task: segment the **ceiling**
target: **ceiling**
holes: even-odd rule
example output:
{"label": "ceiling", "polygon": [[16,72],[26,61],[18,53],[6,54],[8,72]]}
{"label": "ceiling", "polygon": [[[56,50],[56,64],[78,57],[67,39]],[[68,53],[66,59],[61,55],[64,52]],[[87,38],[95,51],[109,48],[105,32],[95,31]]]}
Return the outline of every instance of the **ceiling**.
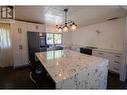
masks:
{"label": "ceiling", "polygon": [[21,20],[36,22],[40,23],[44,23],[49,25],[53,25],[62,23],[64,20],[64,14],[63,10],[64,8],[68,8],[69,9],[68,14],[68,19],[70,20],[74,20],[78,26],[84,26],[100,22],[102,22],[108,19],[115,17],[121,17],[125,16],[127,11],[122,8],[123,7],[115,6],[16,6],[16,19]]}

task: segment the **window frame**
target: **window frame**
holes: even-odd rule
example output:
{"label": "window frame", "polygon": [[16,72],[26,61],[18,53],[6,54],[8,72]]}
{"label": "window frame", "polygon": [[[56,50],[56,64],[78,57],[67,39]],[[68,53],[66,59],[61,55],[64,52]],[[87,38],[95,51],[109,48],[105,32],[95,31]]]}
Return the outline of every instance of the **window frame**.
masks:
{"label": "window frame", "polygon": [[[62,45],[63,43],[63,33],[46,33],[46,35],[49,34],[53,34],[53,44],[47,44],[47,37],[46,40],[46,44],[49,45]],[[61,43],[59,44],[55,44],[54,35],[55,34],[61,34]]]}

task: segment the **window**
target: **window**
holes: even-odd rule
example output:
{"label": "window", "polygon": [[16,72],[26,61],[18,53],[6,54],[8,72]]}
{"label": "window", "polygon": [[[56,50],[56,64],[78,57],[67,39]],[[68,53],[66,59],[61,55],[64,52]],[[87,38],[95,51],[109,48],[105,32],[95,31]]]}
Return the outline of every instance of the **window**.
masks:
{"label": "window", "polygon": [[0,23],[0,67],[6,67],[11,66],[13,61],[12,54],[12,50],[11,37],[10,24],[4,23]]}
{"label": "window", "polygon": [[62,42],[62,35],[60,34],[54,34],[54,43],[57,44],[61,44]]}
{"label": "window", "polygon": [[53,34],[47,34],[46,37],[47,44],[53,44]]}
{"label": "window", "polygon": [[0,23],[0,48],[4,48],[2,49],[6,48],[10,48],[11,47],[11,43],[10,39],[11,41],[10,36],[10,24],[4,24]]}
{"label": "window", "polygon": [[46,40],[47,44],[62,44],[62,34],[58,33],[60,34],[56,33],[58,34],[53,33],[55,34],[49,33],[47,34],[46,35]]}

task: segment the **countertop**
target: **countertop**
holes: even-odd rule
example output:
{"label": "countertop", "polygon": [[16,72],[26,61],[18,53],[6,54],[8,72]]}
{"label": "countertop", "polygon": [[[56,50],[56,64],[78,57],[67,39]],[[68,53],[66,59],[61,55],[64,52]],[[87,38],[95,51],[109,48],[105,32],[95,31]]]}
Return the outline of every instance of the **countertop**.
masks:
{"label": "countertop", "polygon": [[87,70],[94,67],[95,65],[95,67],[101,65],[105,64],[103,63],[108,63],[108,60],[93,56],[82,54],[81,53],[69,50],[55,50],[57,51],[52,51],[42,52],[36,53],[37,58],[39,59],[42,64],[48,72],[55,82],[55,83],[59,83],[57,82],[70,78],[76,74],[83,70]]}
{"label": "countertop", "polygon": [[[91,47],[96,47],[98,49],[93,49],[93,50],[106,52],[119,54],[122,54],[122,50],[112,49],[102,48],[94,46],[89,46]],[[75,45],[70,46],[73,48],[82,48],[80,47],[84,48],[89,47],[87,46]]]}

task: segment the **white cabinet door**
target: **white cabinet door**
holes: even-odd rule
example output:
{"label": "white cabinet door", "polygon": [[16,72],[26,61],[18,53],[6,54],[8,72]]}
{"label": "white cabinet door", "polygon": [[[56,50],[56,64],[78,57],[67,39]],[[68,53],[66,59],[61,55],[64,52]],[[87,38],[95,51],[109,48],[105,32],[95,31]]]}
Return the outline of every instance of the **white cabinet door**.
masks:
{"label": "white cabinet door", "polygon": [[45,29],[46,31],[45,26],[44,24],[43,24],[35,24],[36,31],[39,32],[46,32]]}
{"label": "white cabinet door", "polygon": [[21,57],[22,55],[22,65],[26,65],[29,64],[28,51],[23,50],[22,53]]}
{"label": "white cabinet door", "polygon": [[27,29],[28,31],[37,32],[35,26],[35,24],[33,23],[27,23]]}
{"label": "white cabinet door", "polygon": [[29,63],[28,54],[28,46],[27,33],[27,23],[23,22],[20,22],[21,35],[21,39],[22,51],[22,55],[21,53],[22,59],[22,64],[24,64],[24,65]]}
{"label": "white cabinet door", "polygon": [[[14,67],[19,66],[20,65],[22,60],[21,57],[21,50],[19,48],[20,43],[19,45],[20,42],[17,40],[13,41],[14,44],[13,45],[13,55],[14,63]],[[15,32],[15,34],[16,34],[16,33]]]}
{"label": "white cabinet door", "polygon": [[45,30],[45,25],[43,24],[39,24],[31,23],[27,23],[27,27],[28,31],[37,32],[45,32],[46,28]]}
{"label": "white cabinet door", "polygon": [[22,62],[20,61],[22,60],[21,57],[21,50],[19,49],[20,47],[19,48],[21,41],[20,37],[21,39],[21,34],[19,32],[19,27],[17,26],[19,26],[17,22],[14,24],[12,24],[12,26],[13,30],[12,28],[13,35],[12,33],[13,38],[12,36],[13,39],[12,40],[13,46],[12,44],[13,48],[13,55],[14,63],[14,67],[21,65]]}
{"label": "white cabinet door", "polygon": [[29,63],[28,58],[28,53],[27,38],[27,26],[25,22],[16,21],[15,25],[14,23],[13,26],[13,48],[14,62],[14,67],[17,67],[25,65]]}
{"label": "white cabinet door", "polygon": [[112,67],[112,71],[117,72],[115,73],[120,73],[121,63],[122,65],[122,59],[121,61],[122,56],[119,54],[112,54],[111,60],[112,59],[111,61],[112,65],[111,63]]}

